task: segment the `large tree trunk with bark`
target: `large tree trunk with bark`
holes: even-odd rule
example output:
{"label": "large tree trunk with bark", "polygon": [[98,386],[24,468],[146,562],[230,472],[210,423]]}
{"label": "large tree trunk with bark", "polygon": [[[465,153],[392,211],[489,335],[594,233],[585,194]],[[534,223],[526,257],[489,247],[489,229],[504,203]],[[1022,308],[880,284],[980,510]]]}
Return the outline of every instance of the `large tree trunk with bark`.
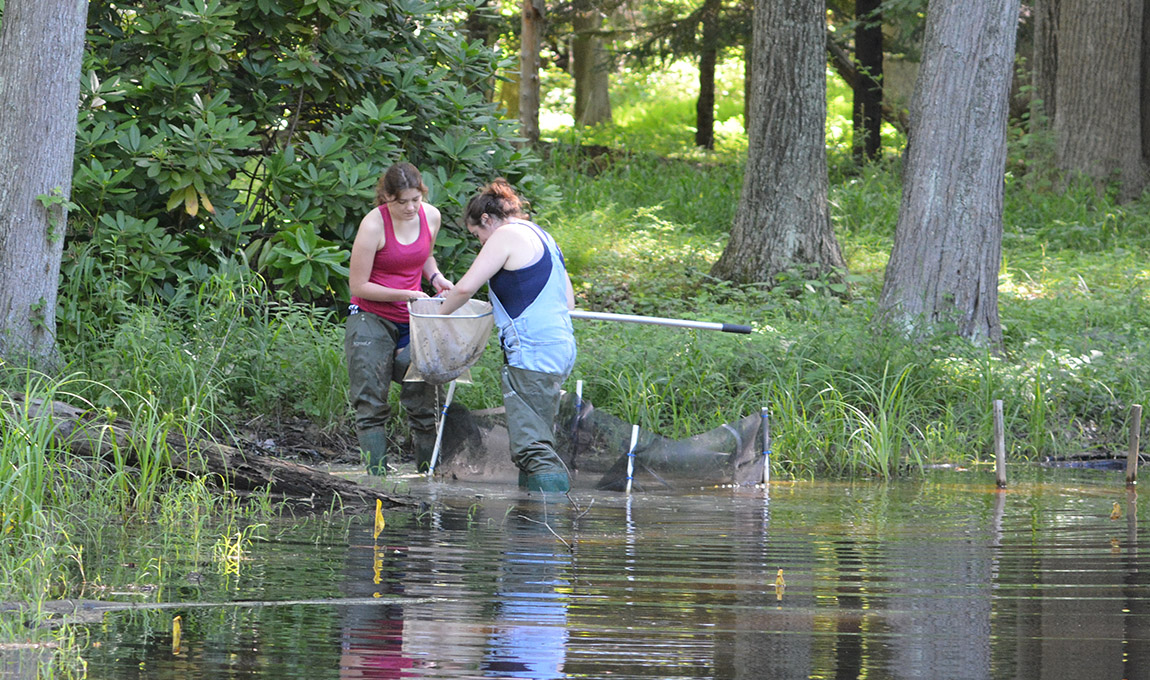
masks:
{"label": "large tree trunk with bark", "polygon": [[857,161],[874,160],[879,157],[881,148],[882,100],[883,35],[882,30],[881,0],[856,0],[856,15],[859,21],[855,34],[855,54],[859,68],[859,82],[853,87],[853,129],[854,151]]}
{"label": "large tree trunk with bark", "polygon": [[914,338],[949,331],[980,344],[999,346],[1002,336],[997,303],[998,274],[1001,262],[1002,218],[1008,108],[1020,0],[930,0],[922,61],[912,100],[909,148],[905,162],[903,194],[893,248],[879,302],[878,320]]}
{"label": "large tree trunk with bark", "polygon": [[715,73],[718,56],[718,41],[720,0],[705,0],[701,13],[702,35],[702,48],[699,58],[699,92],[696,108],[696,122],[695,145],[710,150],[714,148]]}
{"label": "large tree trunk with bark", "polygon": [[521,135],[529,146],[536,146],[540,138],[539,120],[540,96],[540,55],[545,17],[545,0],[523,0],[521,8],[521,31],[519,97],[519,115]]}
{"label": "large tree trunk with bark", "polygon": [[63,0],[47,6],[36,0],[7,0],[0,30],[0,357],[22,363],[27,360],[52,364],[56,355],[56,301],[72,177],[81,63],[85,35],[87,2],[83,0]]}
{"label": "large tree trunk with bark", "polygon": [[753,113],[749,133],[749,149],[742,190],[729,243],[712,270],[714,276],[740,282],[768,282],[784,271],[798,269],[803,275],[814,276],[845,270],[845,264],[829,219],[825,124],[826,117],[825,0],[772,0],[755,3],[753,18],[753,67],[750,93]]}
{"label": "large tree trunk with bark", "polygon": [[1057,106],[1053,120],[1058,167],[1072,176],[1083,175],[1092,179],[1100,187],[1109,181],[1118,181],[1120,200],[1133,200],[1141,194],[1146,182],[1142,156],[1141,75],[1142,29],[1145,0],[1060,0],[1058,21]]}
{"label": "large tree trunk with bark", "polygon": [[574,115],[576,126],[592,126],[611,122],[612,118],[609,89],[610,58],[600,38],[593,34],[602,27],[603,16],[594,8],[578,13],[573,20],[574,34],[572,41],[572,71],[575,92]]}

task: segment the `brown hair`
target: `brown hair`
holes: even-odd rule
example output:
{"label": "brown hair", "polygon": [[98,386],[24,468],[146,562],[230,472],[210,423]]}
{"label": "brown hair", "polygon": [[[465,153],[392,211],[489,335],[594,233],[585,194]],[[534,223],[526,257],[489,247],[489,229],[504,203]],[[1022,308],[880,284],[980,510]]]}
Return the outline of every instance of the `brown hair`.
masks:
{"label": "brown hair", "polygon": [[480,225],[482,214],[489,214],[496,218],[503,220],[514,217],[523,218],[527,217],[525,210],[528,205],[515,191],[508,181],[503,178],[498,178],[482,188],[469,202],[464,213],[465,225]]}
{"label": "brown hair", "polygon": [[409,162],[398,162],[387,169],[378,182],[375,191],[377,204],[382,205],[398,197],[401,192],[408,189],[418,189],[425,198],[429,190],[423,183],[419,170]]}

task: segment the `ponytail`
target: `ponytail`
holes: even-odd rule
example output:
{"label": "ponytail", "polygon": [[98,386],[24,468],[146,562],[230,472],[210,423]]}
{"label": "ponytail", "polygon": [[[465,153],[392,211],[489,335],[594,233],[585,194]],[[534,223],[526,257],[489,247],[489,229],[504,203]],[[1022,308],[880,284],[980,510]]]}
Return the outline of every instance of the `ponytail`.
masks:
{"label": "ponytail", "polygon": [[506,220],[512,218],[526,218],[526,203],[515,191],[508,181],[503,178],[498,178],[485,186],[469,201],[464,214],[465,224],[472,225],[480,225],[482,214],[488,214],[500,220]]}

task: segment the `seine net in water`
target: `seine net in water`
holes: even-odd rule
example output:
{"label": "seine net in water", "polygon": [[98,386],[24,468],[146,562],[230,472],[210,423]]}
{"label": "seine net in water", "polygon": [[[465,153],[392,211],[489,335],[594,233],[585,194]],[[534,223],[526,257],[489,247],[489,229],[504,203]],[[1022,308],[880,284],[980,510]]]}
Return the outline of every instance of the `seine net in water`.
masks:
{"label": "seine net in water", "polygon": [[[763,479],[761,415],[751,415],[689,438],[677,440],[640,430],[632,462],[632,491],[674,490],[725,484],[755,484]],[[594,407],[586,399],[577,405],[575,395],[567,392],[561,400],[554,436],[555,448],[571,472],[574,483],[608,490],[625,490],[632,425]],[[466,481],[515,482],[518,473],[511,461],[502,408],[473,413],[453,403],[447,414],[441,454],[435,475]]]}
{"label": "seine net in water", "polygon": [[409,302],[411,362],[404,381],[421,381],[436,385],[444,384],[461,377],[482,355],[494,324],[491,303],[472,299],[448,316],[438,313],[442,298],[423,298]]}

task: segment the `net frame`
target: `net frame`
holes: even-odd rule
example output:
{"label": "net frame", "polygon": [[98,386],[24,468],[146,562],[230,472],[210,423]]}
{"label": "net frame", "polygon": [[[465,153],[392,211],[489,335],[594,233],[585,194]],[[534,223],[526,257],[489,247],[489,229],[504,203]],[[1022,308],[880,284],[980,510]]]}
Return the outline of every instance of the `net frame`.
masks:
{"label": "net frame", "polygon": [[432,297],[408,301],[411,362],[404,381],[420,381],[435,385],[442,385],[461,378],[480,358],[487,345],[494,325],[493,308],[489,302],[471,299],[447,316],[438,312],[444,298]]}

